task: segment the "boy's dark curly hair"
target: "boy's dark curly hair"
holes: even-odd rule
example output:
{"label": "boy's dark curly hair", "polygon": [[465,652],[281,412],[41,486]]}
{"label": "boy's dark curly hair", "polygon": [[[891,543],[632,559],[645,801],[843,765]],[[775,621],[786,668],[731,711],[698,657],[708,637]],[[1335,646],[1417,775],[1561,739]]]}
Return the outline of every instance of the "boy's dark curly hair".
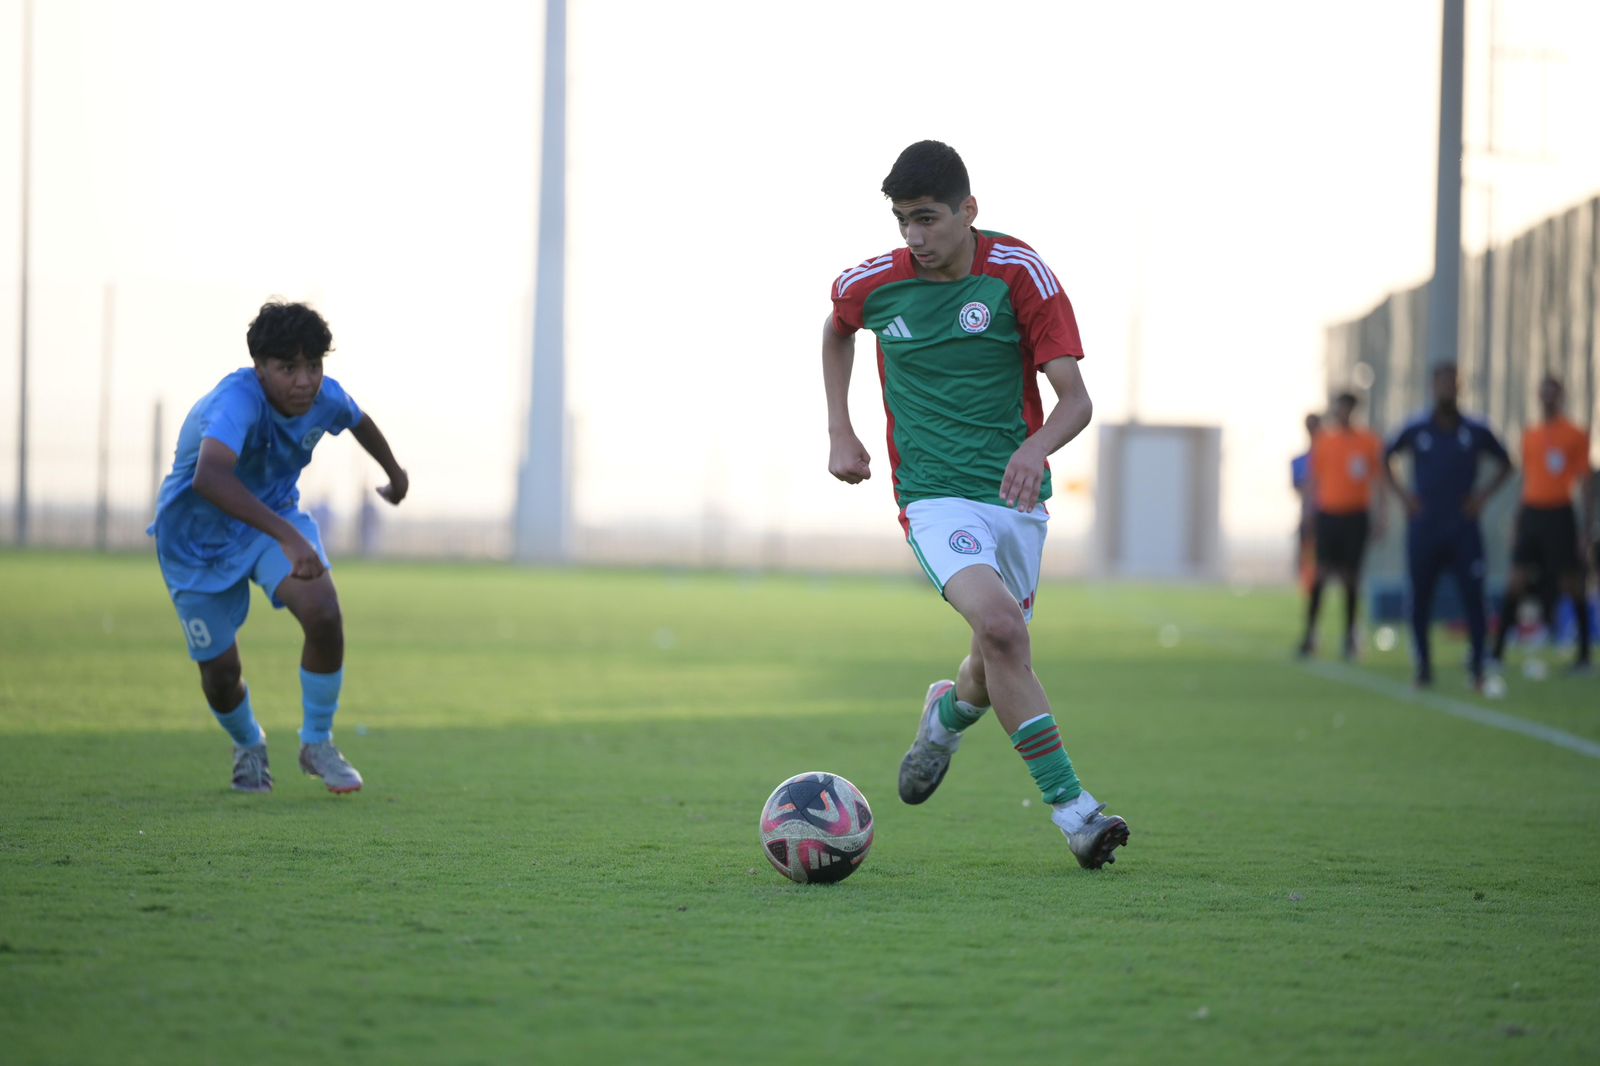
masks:
{"label": "boy's dark curly hair", "polygon": [[304,303],[293,303],[275,299],[263,304],[247,331],[247,343],[251,358],[257,362],[268,359],[294,360],[302,352],[307,358],[321,360],[332,348],[332,336],[329,326],[319,313]]}
{"label": "boy's dark curly hair", "polygon": [[901,153],[882,185],[883,195],[892,201],[914,200],[925,196],[949,206],[954,212],[971,193],[967,170],[959,154],[945,143],[930,140],[913,143]]}

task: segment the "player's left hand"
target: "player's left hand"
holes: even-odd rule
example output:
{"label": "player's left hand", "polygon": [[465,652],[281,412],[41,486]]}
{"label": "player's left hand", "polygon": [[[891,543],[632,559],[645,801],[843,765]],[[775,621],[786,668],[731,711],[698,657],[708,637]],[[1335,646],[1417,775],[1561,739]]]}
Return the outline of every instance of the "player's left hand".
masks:
{"label": "player's left hand", "polygon": [[1038,503],[1044,477],[1046,454],[1029,440],[1024,442],[1016,451],[1007,464],[1000,487],[1000,497],[1007,504],[1021,513],[1030,513]]}
{"label": "player's left hand", "polygon": [[392,505],[399,505],[407,494],[409,487],[409,477],[404,469],[396,469],[389,483],[376,489],[377,494]]}
{"label": "player's left hand", "polygon": [[1475,493],[1467,498],[1463,505],[1463,512],[1466,517],[1473,519],[1478,518],[1485,504],[1484,496]]}

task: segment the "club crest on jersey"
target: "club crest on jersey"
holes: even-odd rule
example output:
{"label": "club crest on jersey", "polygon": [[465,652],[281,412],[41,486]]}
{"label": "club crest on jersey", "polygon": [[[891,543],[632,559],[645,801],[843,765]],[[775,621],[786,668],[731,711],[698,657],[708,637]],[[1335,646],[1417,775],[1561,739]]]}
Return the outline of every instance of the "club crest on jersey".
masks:
{"label": "club crest on jersey", "polygon": [[325,431],[323,427],[312,427],[302,438],[300,442],[301,448],[308,451],[312,450],[324,434]]}
{"label": "club crest on jersey", "polygon": [[952,550],[960,554],[973,555],[979,554],[982,550],[981,545],[976,537],[968,531],[962,530],[956,530],[949,539],[949,545]]}
{"label": "club crest on jersey", "polygon": [[972,301],[963,306],[958,315],[958,322],[962,330],[969,334],[980,334],[988,328],[991,322],[991,311],[985,304],[979,301]]}

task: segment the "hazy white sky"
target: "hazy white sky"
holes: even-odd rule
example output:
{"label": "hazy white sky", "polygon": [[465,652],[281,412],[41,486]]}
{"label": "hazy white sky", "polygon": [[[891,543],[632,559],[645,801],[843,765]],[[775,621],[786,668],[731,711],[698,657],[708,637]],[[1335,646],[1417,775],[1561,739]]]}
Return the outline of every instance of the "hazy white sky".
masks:
{"label": "hazy white sky", "polygon": [[[686,519],[715,508],[760,528],[894,530],[871,341],[860,341],[853,407],[880,476],[853,490],[828,478],[817,341],[833,276],[899,240],[878,184],[902,146],[928,136],[951,142],[966,157],[984,225],[1027,239],[1054,268],[1076,307],[1089,356],[1083,368],[1102,421],[1129,414],[1131,323],[1140,311],[1137,407],[1142,418],[1224,425],[1224,521],[1231,533],[1279,535],[1290,511],[1284,472],[1304,410],[1320,402],[1323,329],[1431,273],[1440,6],[1437,0],[1360,0],[1344,3],[819,2],[570,0],[568,370],[579,520]],[[504,515],[511,504],[527,387],[544,5],[503,2],[406,3],[36,0],[32,257],[33,495],[39,500],[86,498],[92,488],[104,289],[115,289],[115,501],[134,506],[148,499],[151,405],[166,404],[166,453],[188,405],[246,357],[242,331],[266,295],[312,299],[332,322],[337,348],[327,367],[384,428],[413,477],[414,513]],[[1466,237],[1480,243],[1490,177],[1501,236],[1600,188],[1600,159],[1582,110],[1600,96],[1600,5],[1526,0],[1500,13],[1494,160],[1485,158],[1489,3],[1469,3]],[[0,500],[15,494],[20,1],[0,1],[0,258]],[[375,471],[348,439],[325,444],[304,485],[344,506]],[[1065,481],[1093,473],[1092,439],[1054,460]]]}

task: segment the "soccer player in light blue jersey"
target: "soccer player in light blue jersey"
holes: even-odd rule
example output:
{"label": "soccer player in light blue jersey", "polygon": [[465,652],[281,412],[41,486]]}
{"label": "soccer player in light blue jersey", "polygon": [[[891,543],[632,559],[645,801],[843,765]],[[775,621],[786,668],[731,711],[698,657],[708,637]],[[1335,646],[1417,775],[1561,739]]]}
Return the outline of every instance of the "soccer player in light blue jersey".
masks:
{"label": "soccer player in light blue jersey", "polygon": [[152,526],[158,559],[210,708],[234,743],[232,788],[245,792],[270,792],[273,786],[263,729],[256,722],[235,639],[248,614],[251,580],[262,588],[275,608],[289,608],[305,635],[300,671],[304,712],[299,766],[338,794],[359,791],[364,780],[332,743],[332,724],[341,695],[344,642],[340,606],[316,523],[299,508],[298,479],[322,436],[348,429],[390,478],[377,494],[398,506],[410,485],[381,431],[334,379],[323,376],[323,360],[333,342],[324,318],[305,304],[274,301],[264,304],[246,334],[253,366],[233,371],[191,409],[180,431],[173,469],[162,485]]}

